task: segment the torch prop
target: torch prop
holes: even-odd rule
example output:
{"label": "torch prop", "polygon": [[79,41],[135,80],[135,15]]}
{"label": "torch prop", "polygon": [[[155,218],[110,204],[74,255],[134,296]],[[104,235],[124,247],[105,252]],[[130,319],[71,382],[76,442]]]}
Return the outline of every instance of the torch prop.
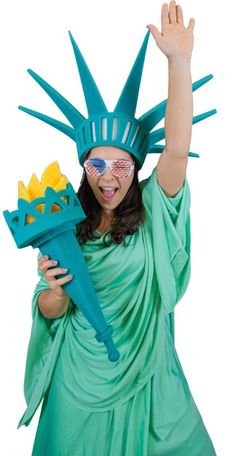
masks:
{"label": "torch prop", "polygon": [[[71,184],[67,182],[64,189],[57,191],[48,185],[44,191],[44,196],[30,200],[32,196],[25,192],[24,186],[21,193],[25,194],[26,199],[18,198],[18,209],[12,212],[6,211],[3,212],[6,221],[18,248],[22,248],[30,245],[34,248],[39,248],[40,252],[58,261],[58,267],[64,268],[68,268],[68,272],[73,275],[73,279],[63,286],[65,290],[77,307],[85,316],[96,332],[96,338],[98,342],[103,342],[107,348],[109,360],[113,362],[118,361],[120,355],[115,346],[112,338],[113,326],[107,325],[94,289],[81,248],[75,234],[77,224],[81,223],[86,217],[78,198]],[[33,175],[31,181],[37,177]],[[20,186],[22,190],[22,183],[20,182]],[[59,166],[54,163],[53,166]]]}

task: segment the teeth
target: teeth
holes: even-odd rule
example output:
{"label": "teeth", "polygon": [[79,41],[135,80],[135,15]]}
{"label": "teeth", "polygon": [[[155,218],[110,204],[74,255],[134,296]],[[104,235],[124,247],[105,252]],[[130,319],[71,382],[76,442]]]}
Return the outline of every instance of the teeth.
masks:
{"label": "teeth", "polygon": [[113,190],[116,190],[116,188],[112,187],[100,187],[104,190],[111,191]]}

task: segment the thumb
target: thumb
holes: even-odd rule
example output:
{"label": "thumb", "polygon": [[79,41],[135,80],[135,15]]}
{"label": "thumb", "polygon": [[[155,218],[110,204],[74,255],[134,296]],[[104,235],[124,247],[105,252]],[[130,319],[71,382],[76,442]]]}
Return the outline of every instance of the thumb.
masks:
{"label": "thumb", "polygon": [[160,40],[161,40],[162,36],[160,32],[156,26],[152,24],[148,24],[147,27],[151,32],[157,44]]}
{"label": "thumb", "polygon": [[193,31],[194,30],[195,22],[194,18],[192,18],[189,20],[188,29],[189,31]]}

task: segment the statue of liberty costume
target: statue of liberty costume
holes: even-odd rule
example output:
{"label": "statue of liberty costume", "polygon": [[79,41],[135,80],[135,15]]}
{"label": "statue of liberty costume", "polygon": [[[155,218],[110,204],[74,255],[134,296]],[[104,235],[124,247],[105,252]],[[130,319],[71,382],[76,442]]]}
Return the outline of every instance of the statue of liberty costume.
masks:
{"label": "statue of liberty costume", "polygon": [[[39,272],[40,280],[36,287],[32,303],[33,324],[28,350],[24,385],[27,408],[18,425],[28,425],[42,400],[43,404],[33,449],[33,456],[90,456],[94,455],[177,456],[212,456],[216,454],[210,438],[193,398],[174,345],[174,310],[187,288],[190,277],[190,191],[187,179],[179,192],[173,197],[167,197],[157,181],[155,167],[150,177],[140,183],[146,218],[144,222],[134,234],[126,236],[126,244],[112,244],[105,246],[102,239],[105,234],[96,230],[97,240],[88,241],[81,246],[96,293],[107,322],[113,326],[113,337],[121,358],[115,363],[109,363],[105,348],[94,338],[95,332],[81,312],[75,311],[71,303],[63,316],[49,321],[41,315],[37,305],[37,300],[40,293],[49,287],[43,275]],[[151,131],[165,115],[166,100],[157,105],[138,119],[134,118],[147,45],[150,32],[148,32],[140,49],[115,109],[112,113],[108,111],[80,50],[70,34],[88,109],[87,119],[70,103],[33,71],[29,71],[69,120],[71,126],[27,108],[21,109],[53,126],[69,136],[76,142],[79,160],[82,166],[87,152],[93,147],[100,145],[113,145],[124,149],[133,155],[141,168],[148,153],[161,153],[165,146],[155,144],[165,138],[164,127]],[[193,124],[217,112],[213,110],[193,118]],[[193,84],[194,91],[210,79],[210,75]],[[189,151],[189,156],[199,156]]]}

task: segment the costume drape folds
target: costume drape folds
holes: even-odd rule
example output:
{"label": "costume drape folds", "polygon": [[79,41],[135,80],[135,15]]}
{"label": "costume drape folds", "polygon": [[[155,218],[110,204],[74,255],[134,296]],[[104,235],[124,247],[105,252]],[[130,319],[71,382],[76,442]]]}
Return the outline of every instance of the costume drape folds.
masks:
{"label": "costume drape folds", "polygon": [[[156,180],[156,168],[150,177],[140,183],[146,219],[135,234],[126,237],[126,244],[104,246],[102,233],[96,232],[98,238],[81,246],[95,290],[107,323],[112,325],[114,341],[120,353],[120,360],[114,364],[108,360],[105,346],[96,340],[94,330],[80,311],[74,309],[71,302],[65,315],[53,321],[46,320],[40,313],[37,306],[38,295],[48,287],[42,273],[33,298],[33,323],[27,358],[25,381],[25,391],[27,409],[19,424],[28,425],[41,401],[45,397],[33,454],[68,455],[93,455],[89,434],[101,422],[103,430],[108,432],[109,448],[105,437],[95,444],[97,449],[101,444],[100,454],[107,456],[111,454],[136,454],[142,456],[154,454],[150,452],[151,439],[161,442],[170,436],[193,402],[190,390],[174,346],[174,309],[186,290],[190,276],[190,193],[187,178],[175,198],[168,198]],[[127,424],[133,423],[137,433],[125,437]],[[49,425],[54,436],[46,442],[44,431]],[[142,438],[137,434],[145,429],[145,434]],[[213,448],[206,456],[213,456]],[[167,454],[186,454],[175,452]]]}

